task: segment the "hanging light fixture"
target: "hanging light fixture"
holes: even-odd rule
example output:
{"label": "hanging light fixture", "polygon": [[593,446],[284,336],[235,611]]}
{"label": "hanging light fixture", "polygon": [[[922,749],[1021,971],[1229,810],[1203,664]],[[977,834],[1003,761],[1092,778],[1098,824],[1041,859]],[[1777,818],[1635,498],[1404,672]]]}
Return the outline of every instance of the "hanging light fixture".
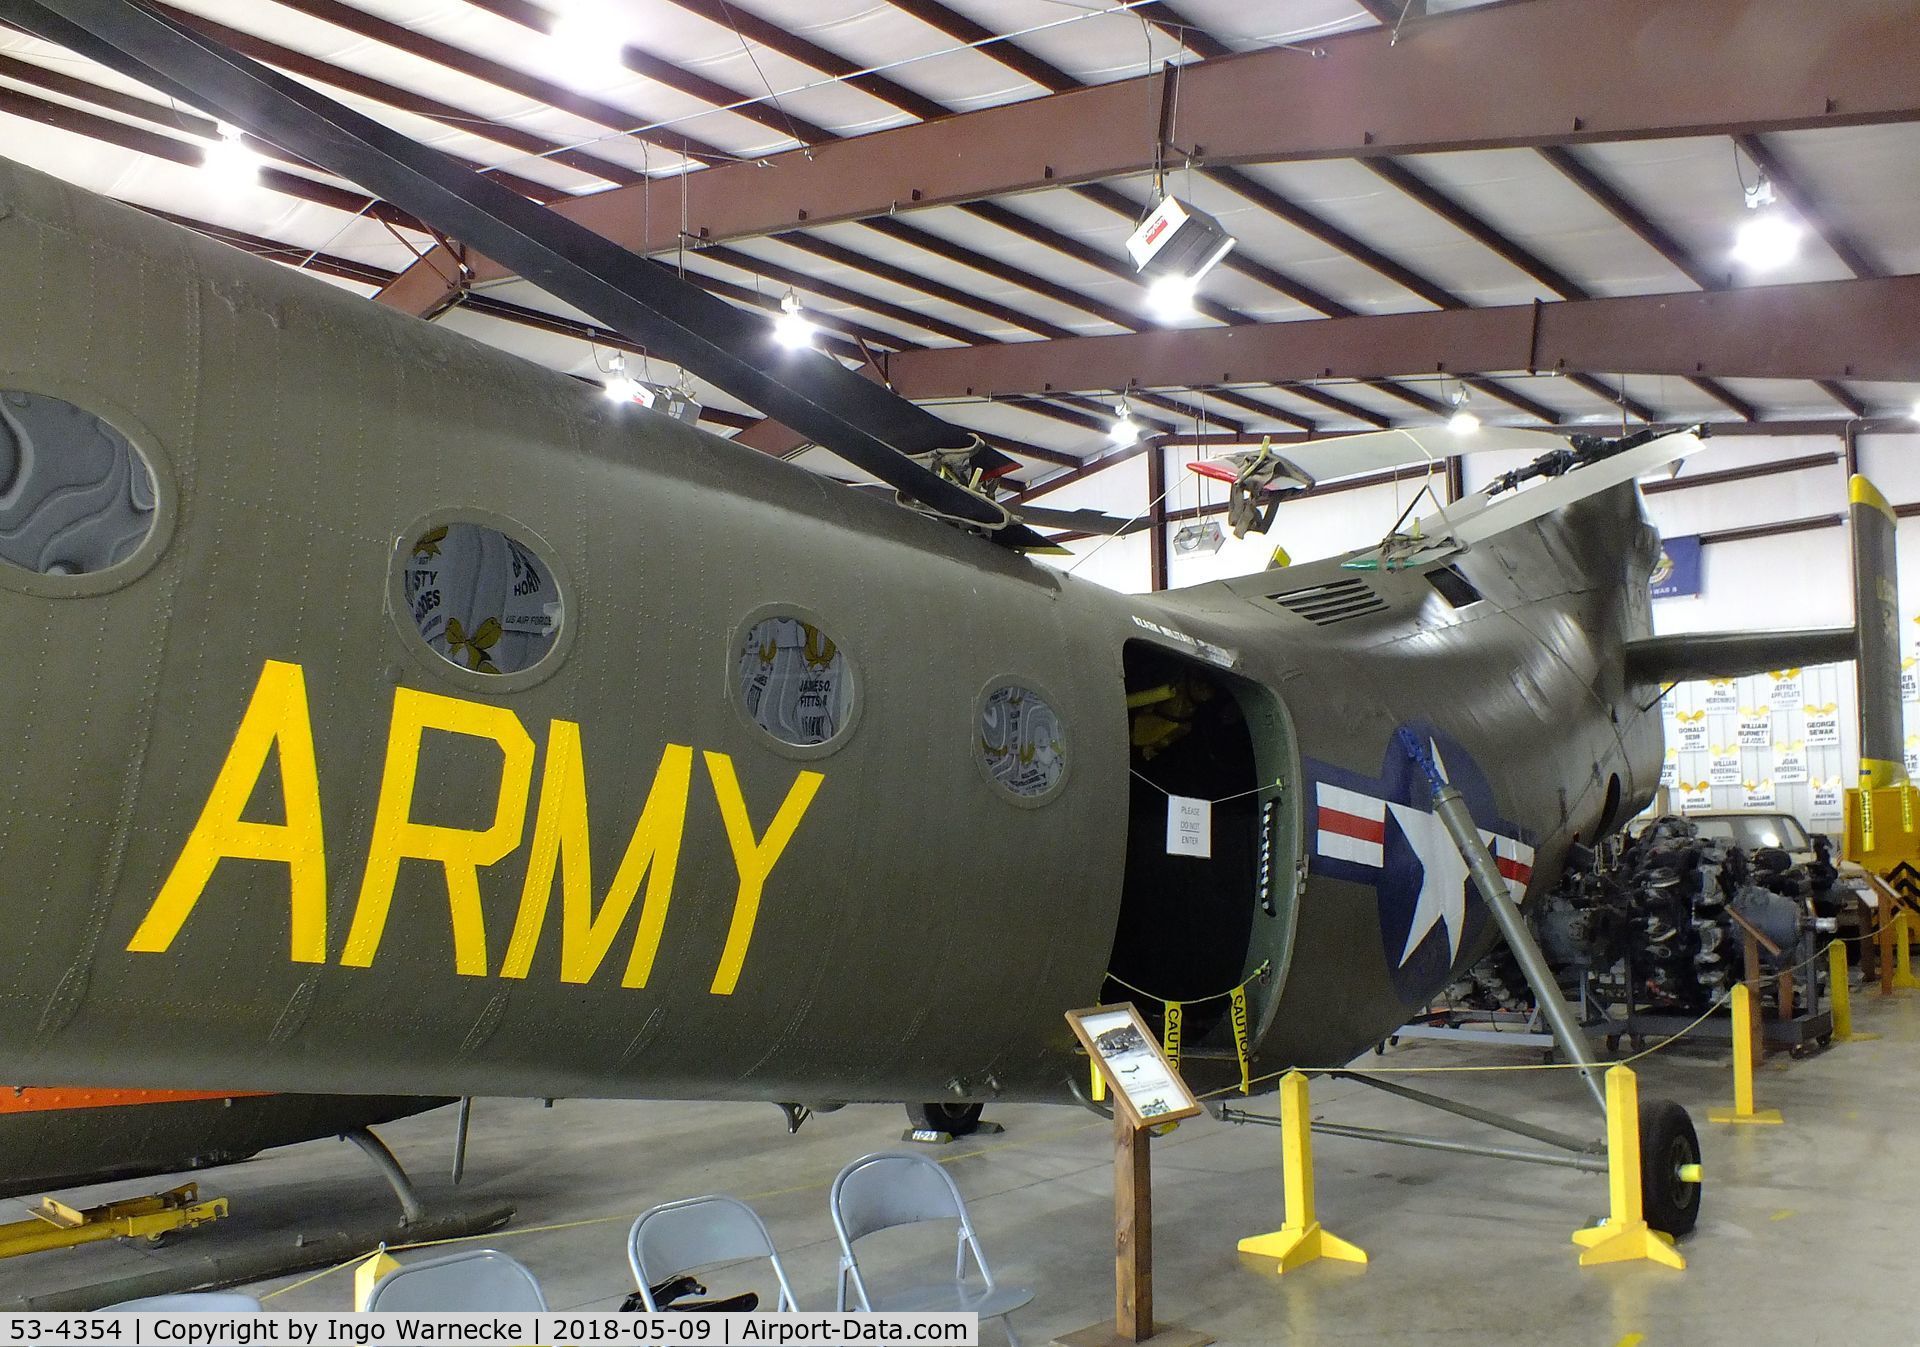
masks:
{"label": "hanging light fixture", "polygon": [[1763,173],[1752,187],[1743,187],[1744,204],[1748,214],[1737,230],[1732,255],[1735,260],[1751,271],[1777,270],[1793,261],[1799,252],[1803,235],[1802,227],[1785,216],[1777,206],[1775,190],[1770,180]]}
{"label": "hanging light fixture", "polygon": [[1139,422],[1133,417],[1124,397],[1114,402],[1115,419],[1108,430],[1108,437],[1113,444],[1122,447],[1129,446],[1139,441],[1142,433]]}
{"label": "hanging light fixture", "polygon": [[550,30],[545,55],[551,65],[561,73],[600,83],[630,74],[622,61],[626,38],[619,30],[617,13],[612,7],[594,0],[576,0],[568,9],[556,17]]}
{"label": "hanging light fixture", "polygon": [[1126,242],[1127,250],[1141,278],[1148,283],[1149,303],[1156,314],[1169,320],[1193,312],[1194,297],[1202,280],[1234,248],[1236,241],[1215,218],[1168,194],[1163,196]]}
{"label": "hanging light fixture", "polygon": [[1453,395],[1452,400],[1454,409],[1448,421],[1448,429],[1456,435],[1469,435],[1479,430],[1482,424],[1481,419],[1468,407],[1468,394],[1464,386]]}
{"label": "hanging light fixture", "polygon": [[229,190],[257,185],[262,165],[261,157],[246,144],[239,128],[223,122],[216,124],[218,139],[208,145],[203,154],[203,170]]}
{"label": "hanging light fixture", "polygon": [[640,389],[640,384],[628,375],[625,358],[622,353],[615,353],[612,358],[610,370],[604,380],[605,396],[611,401],[624,404],[634,402]]}
{"label": "hanging light fixture", "polygon": [[803,314],[801,304],[794,292],[789,290],[781,301],[781,314],[774,322],[774,336],[781,345],[794,349],[811,346],[818,329],[816,325]]}

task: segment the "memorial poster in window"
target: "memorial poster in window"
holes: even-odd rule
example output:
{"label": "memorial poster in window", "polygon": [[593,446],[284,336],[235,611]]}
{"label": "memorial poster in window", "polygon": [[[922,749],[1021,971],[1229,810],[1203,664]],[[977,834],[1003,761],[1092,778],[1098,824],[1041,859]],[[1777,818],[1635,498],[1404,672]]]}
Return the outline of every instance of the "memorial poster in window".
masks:
{"label": "memorial poster in window", "polygon": [[854,694],[852,674],[844,650],[818,627],[797,617],[781,616],[760,621],[747,630],[737,657],[737,689],[747,716],[774,738],[795,746],[822,745],[840,733],[850,721]]}
{"label": "memorial poster in window", "polygon": [[430,528],[415,537],[402,562],[403,593],[418,633],[434,653],[455,666],[483,674],[509,674],[532,668],[549,654],[563,622],[564,602],[551,568],[527,544],[495,528],[471,522],[452,522]]}
{"label": "memorial poster in window", "polygon": [[1066,764],[1064,735],[1058,718],[1050,705],[1033,690],[1013,684],[995,689],[982,703],[977,731],[977,750],[988,777],[1017,796],[1035,800],[1056,790],[1064,775]]}

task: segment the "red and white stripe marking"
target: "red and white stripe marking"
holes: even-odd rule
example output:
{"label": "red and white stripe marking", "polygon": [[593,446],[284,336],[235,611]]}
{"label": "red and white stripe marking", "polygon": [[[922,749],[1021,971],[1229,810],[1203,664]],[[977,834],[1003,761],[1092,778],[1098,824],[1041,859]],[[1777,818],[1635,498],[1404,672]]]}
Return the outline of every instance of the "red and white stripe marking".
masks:
{"label": "red and white stripe marking", "polygon": [[1383,867],[1386,827],[1386,801],[1327,783],[1317,783],[1318,851],[1322,856],[1377,868]]}
{"label": "red and white stripe marking", "polygon": [[[1375,868],[1384,867],[1387,801],[1324,782],[1317,783],[1317,849],[1321,856]],[[1492,852],[1516,902],[1523,896],[1532,874],[1535,849],[1517,840],[1482,829],[1479,835]]]}

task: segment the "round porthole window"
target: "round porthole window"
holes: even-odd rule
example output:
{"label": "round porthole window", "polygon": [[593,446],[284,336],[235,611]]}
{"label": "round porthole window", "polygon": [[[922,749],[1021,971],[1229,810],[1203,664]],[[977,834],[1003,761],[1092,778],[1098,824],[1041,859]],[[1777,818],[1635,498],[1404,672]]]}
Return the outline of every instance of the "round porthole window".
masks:
{"label": "round porthole window", "polygon": [[525,543],[496,528],[474,522],[452,522],[426,528],[414,536],[400,566],[403,594],[413,623],[430,650],[455,667],[483,675],[509,675],[533,668],[553,651],[564,622],[564,600],[552,568]]}
{"label": "round porthole window", "polygon": [[136,554],[155,531],[158,500],[153,469],[127,437],[93,413],[53,396],[8,389],[0,391],[0,564],[43,577],[89,576],[121,566]]}
{"label": "round porthole window", "polygon": [[1064,780],[1067,764],[1064,736],[1058,717],[1051,706],[1032,689],[1012,684],[995,688],[982,700],[977,735],[979,762],[988,777],[1020,799],[1037,801],[1051,795]]}
{"label": "round porthole window", "polygon": [[754,623],[744,633],[736,664],[738,696],[747,717],[777,740],[796,747],[820,745],[834,739],[851,721],[854,695],[852,673],[844,651],[816,625],[793,616],[773,616]]}

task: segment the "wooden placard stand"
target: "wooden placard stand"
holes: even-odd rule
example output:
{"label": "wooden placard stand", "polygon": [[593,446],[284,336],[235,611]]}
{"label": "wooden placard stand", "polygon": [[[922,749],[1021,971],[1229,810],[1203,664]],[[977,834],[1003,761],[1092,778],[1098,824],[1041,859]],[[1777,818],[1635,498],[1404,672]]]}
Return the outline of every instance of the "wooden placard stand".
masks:
{"label": "wooden placard stand", "polygon": [[[1069,1012],[1066,1017],[1105,1081],[1114,1106],[1115,1214],[1115,1318],[1055,1338],[1060,1347],[1205,1347],[1215,1341],[1209,1334],[1176,1326],[1155,1326],[1153,1310],[1150,1129],[1203,1112],[1130,1003]],[[1138,1073],[1115,1061],[1130,1057],[1144,1065],[1143,1054],[1165,1071],[1165,1082],[1138,1101]],[[1103,1030],[1122,1016],[1126,1023]]]}

